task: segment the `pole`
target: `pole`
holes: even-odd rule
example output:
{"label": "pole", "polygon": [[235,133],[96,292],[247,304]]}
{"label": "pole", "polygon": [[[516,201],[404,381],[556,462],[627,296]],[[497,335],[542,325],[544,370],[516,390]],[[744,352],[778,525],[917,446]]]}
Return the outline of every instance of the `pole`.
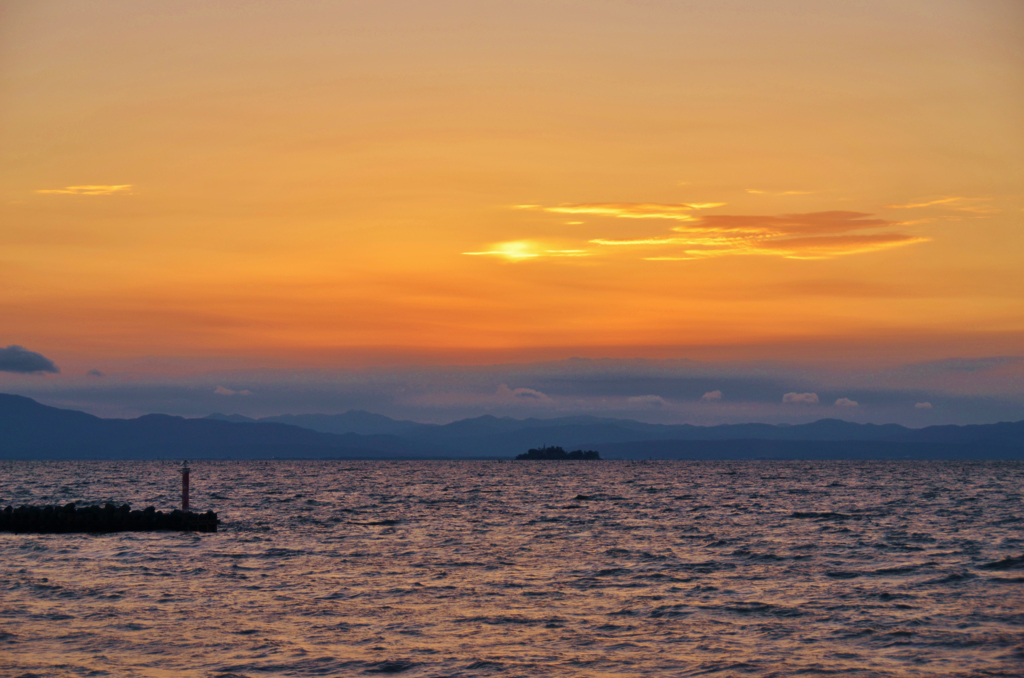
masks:
{"label": "pole", "polygon": [[182,477],[182,510],[187,513],[189,510],[189,478],[190,470],[187,460],[184,461],[181,469]]}

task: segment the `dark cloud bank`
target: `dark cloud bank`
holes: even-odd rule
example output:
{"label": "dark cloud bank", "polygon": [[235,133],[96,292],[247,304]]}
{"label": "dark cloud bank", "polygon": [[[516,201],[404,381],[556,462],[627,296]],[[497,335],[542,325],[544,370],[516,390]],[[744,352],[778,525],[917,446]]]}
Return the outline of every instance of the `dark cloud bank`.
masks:
{"label": "dark cloud bank", "polygon": [[40,354],[26,349],[17,345],[12,345],[5,348],[0,348],[0,372],[5,372],[26,374],[43,373],[60,373],[59,369],[51,360]]}

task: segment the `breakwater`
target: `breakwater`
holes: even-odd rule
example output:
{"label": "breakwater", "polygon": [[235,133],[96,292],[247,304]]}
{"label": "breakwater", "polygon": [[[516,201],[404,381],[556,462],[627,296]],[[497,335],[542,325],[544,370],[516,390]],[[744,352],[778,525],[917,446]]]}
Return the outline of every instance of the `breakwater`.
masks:
{"label": "breakwater", "polygon": [[58,505],[7,507],[0,512],[0,532],[29,533],[96,533],[162,531],[216,532],[219,521],[215,512],[196,513],[177,510],[166,513],[148,507],[142,510],[132,510],[127,503],[119,506],[108,503],[101,506],[92,505],[79,508],[73,502],[62,506]]}

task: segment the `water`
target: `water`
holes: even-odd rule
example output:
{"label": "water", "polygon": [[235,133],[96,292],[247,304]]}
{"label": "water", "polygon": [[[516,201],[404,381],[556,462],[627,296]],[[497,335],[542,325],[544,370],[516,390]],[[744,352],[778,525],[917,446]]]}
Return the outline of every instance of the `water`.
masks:
{"label": "water", "polygon": [[[296,676],[397,674],[404,676],[787,676],[800,675],[983,676],[1024,674],[1024,561],[997,562],[1024,554],[1024,463],[824,462],[204,462],[192,463],[193,508],[217,510],[224,522],[217,534],[0,535],[0,676]],[[180,481],[174,464],[159,462],[0,462],[0,504],[112,501],[173,509]]]}

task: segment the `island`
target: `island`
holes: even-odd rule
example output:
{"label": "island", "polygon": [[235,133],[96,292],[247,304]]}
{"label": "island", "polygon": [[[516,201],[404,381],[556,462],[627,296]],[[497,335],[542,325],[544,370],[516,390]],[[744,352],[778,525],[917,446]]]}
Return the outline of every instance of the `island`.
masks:
{"label": "island", "polygon": [[599,452],[591,450],[587,451],[577,450],[570,452],[566,452],[562,447],[556,446],[544,446],[538,449],[531,449],[524,453],[516,456],[516,460],[599,460],[600,456]]}

